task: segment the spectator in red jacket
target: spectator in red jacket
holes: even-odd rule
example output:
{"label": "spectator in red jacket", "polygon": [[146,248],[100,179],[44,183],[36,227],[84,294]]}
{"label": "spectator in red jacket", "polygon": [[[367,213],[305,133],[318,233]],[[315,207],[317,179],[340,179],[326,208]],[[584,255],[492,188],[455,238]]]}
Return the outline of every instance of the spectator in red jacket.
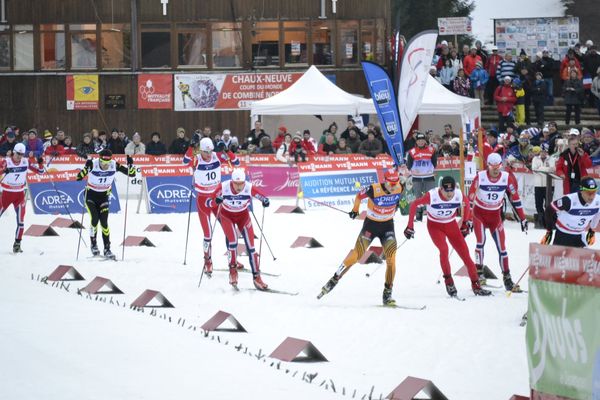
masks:
{"label": "spectator in red jacket", "polygon": [[486,61],[485,68],[488,73],[490,77],[486,86],[486,99],[489,104],[493,104],[494,100],[493,96],[496,89],[498,85],[498,82],[496,78],[496,74],[498,66],[502,60],[502,57],[498,53],[498,49],[495,45],[491,47],[492,54],[488,57]]}
{"label": "spectator in red jacket", "polygon": [[463,59],[463,67],[464,71],[468,78],[469,77],[470,77],[472,73],[476,66],[477,62],[480,62],[483,66],[483,62],[481,58],[477,53],[477,49],[474,45],[470,50],[468,55]]}
{"label": "spectator in red jacket", "polygon": [[276,152],[284,142],[285,135],[287,134],[287,128],[283,125],[278,128],[278,132],[274,140],[273,141],[273,148],[274,148]]}
{"label": "spectator in red jacket", "polygon": [[65,150],[64,151],[64,146],[60,145],[57,137],[52,137],[50,146],[48,146],[44,152],[44,155],[49,155],[54,157],[59,156],[64,154]]}
{"label": "spectator in red jacket", "polygon": [[297,162],[301,160],[302,162],[306,162],[306,158],[308,154],[310,154],[312,145],[306,144],[303,140],[302,136],[298,130],[294,136],[289,149],[289,154],[292,159],[293,156],[294,161]]}
{"label": "spectator in red jacket", "polygon": [[503,85],[497,87],[494,93],[494,100],[496,102],[499,120],[499,128],[500,132],[504,132],[507,123],[513,121],[513,108],[517,100],[514,90],[511,84],[512,78],[506,75],[503,80]]}
{"label": "spectator in red jacket", "polygon": [[318,146],[314,138],[311,137],[311,133],[310,130],[306,129],[303,132],[303,145],[306,150],[308,155],[312,155],[316,154],[318,147]]}
{"label": "spectator in red jacket", "polygon": [[587,168],[592,168],[592,162],[588,154],[580,147],[578,136],[571,136],[568,140],[568,148],[561,153],[556,163],[556,171],[558,175],[563,177],[563,193],[565,194],[574,193],[578,191],[580,184],[581,177],[587,175]]}

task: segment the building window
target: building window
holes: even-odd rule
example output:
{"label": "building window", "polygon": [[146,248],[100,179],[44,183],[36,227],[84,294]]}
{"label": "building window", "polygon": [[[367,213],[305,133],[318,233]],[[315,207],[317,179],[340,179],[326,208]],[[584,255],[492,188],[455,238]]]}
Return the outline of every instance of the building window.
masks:
{"label": "building window", "polygon": [[252,39],[252,44],[253,66],[258,67],[279,66],[279,22],[258,22],[254,24],[251,31]]}
{"label": "building window", "polygon": [[64,25],[60,24],[42,24],[40,27],[40,63],[41,69],[65,69],[65,40]]}
{"label": "building window", "polygon": [[167,24],[146,24],[148,25],[142,25],[141,41],[142,63],[142,68],[171,68],[171,48],[170,44],[171,40],[170,26]]}
{"label": "building window", "polygon": [[69,26],[70,32],[71,67],[73,69],[97,69],[97,41],[96,24],[76,24]]}
{"label": "building window", "polygon": [[334,65],[335,56],[334,58],[333,31],[331,22],[327,21],[313,21],[311,25],[312,45],[312,63],[315,65]]}
{"label": "building window", "polygon": [[178,67],[191,67],[206,68],[207,66],[208,44],[208,32],[204,24],[177,24],[178,50]]}
{"label": "building window", "polygon": [[375,59],[377,63],[383,65],[385,61],[385,24],[383,19],[378,19],[376,26],[376,32]]}
{"label": "building window", "polygon": [[363,20],[361,24],[361,60],[371,61],[375,61],[376,37],[376,29],[374,20]]}
{"label": "building window", "polygon": [[242,53],[242,46],[241,23],[214,23],[212,26],[212,42],[213,64],[213,68],[237,68],[241,67]]}
{"label": "building window", "polygon": [[15,25],[13,33],[14,53],[14,70],[34,70],[34,57],[33,34],[33,25]]}
{"label": "building window", "polygon": [[10,47],[10,25],[0,25],[0,69],[10,69],[11,58]]}
{"label": "building window", "polygon": [[130,24],[103,24],[101,28],[101,41],[102,45],[101,49],[102,65],[102,69],[127,69],[131,67],[131,43]]}
{"label": "building window", "polygon": [[341,65],[352,65],[358,63],[358,21],[340,21],[338,26],[339,38],[339,42],[340,61]]}
{"label": "building window", "polygon": [[284,43],[285,63],[286,65],[307,64],[307,42],[308,22],[302,21],[287,21],[283,23],[284,33]]}

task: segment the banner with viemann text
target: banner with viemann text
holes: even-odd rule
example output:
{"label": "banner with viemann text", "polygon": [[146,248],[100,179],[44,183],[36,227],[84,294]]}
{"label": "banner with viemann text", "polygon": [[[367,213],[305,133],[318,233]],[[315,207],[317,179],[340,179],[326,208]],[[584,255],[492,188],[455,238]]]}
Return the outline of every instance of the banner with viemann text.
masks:
{"label": "banner with viemann text", "polygon": [[335,207],[348,208],[352,207],[355,195],[363,188],[380,180],[378,173],[391,166],[390,160],[373,160],[338,162],[334,161],[328,162],[298,163],[298,168],[300,180],[301,197],[304,199],[307,209],[325,208],[321,203],[325,203]]}
{"label": "banner with viemann text", "polygon": [[600,251],[559,246],[549,246],[532,243],[529,249],[529,300],[526,339],[530,386],[532,390],[532,399],[545,400],[600,399],[600,317]]}
{"label": "banner with viemann text", "polygon": [[176,74],[174,83],[175,111],[200,111],[223,110],[250,110],[252,102],[268,98],[288,88],[301,77],[303,73],[281,72],[273,72],[271,73],[238,73],[216,74]]}
{"label": "banner with viemann text", "polygon": [[401,67],[401,75],[397,92],[398,98],[397,102],[400,114],[401,128],[405,138],[408,134],[421,106],[426,83],[435,49],[437,37],[437,31],[432,30],[422,32],[413,37],[407,45],[404,54]]}
{"label": "banner with viemann text", "polygon": [[[80,170],[71,170],[69,171],[61,171],[49,172],[42,174],[28,173],[27,180],[34,212],[37,214],[79,214],[85,211],[85,192],[86,180],[76,181],[76,176]],[[114,182],[113,182],[109,198],[110,202],[109,209],[111,213],[120,212],[120,207],[117,189]]]}
{"label": "banner with viemann text", "polygon": [[386,71],[380,65],[369,62],[361,62],[366,77],[369,89],[379,118],[382,123],[383,133],[392,156],[397,166],[404,164],[403,136],[396,102],[396,98],[392,83]]}

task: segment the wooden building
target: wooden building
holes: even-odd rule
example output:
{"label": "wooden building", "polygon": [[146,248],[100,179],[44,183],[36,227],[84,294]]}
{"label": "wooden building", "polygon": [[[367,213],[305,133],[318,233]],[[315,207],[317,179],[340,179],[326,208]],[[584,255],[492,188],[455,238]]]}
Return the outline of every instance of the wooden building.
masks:
{"label": "wooden building", "polygon": [[[167,143],[174,137],[176,128],[182,125],[189,132],[207,125],[217,132],[227,127],[239,136],[247,132],[250,122],[248,110],[182,112],[171,110],[137,109],[137,78],[140,73],[236,73],[284,71],[302,72],[314,63],[325,73],[335,76],[337,85],[349,92],[369,95],[359,62],[364,59],[387,63],[391,13],[390,0],[71,0],[5,0],[0,23],[0,124],[14,124],[24,129],[33,128],[54,130],[59,127],[78,140],[83,132],[96,128],[109,131],[113,127],[124,128],[128,135],[138,130],[146,141],[152,131],[159,131]],[[100,110],[68,111],[66,107],[66,80],[68,75],[82,73],[99,74]],[[106,108],[104,98],[108,95],[124,96],[125,106],[121,109]]]}

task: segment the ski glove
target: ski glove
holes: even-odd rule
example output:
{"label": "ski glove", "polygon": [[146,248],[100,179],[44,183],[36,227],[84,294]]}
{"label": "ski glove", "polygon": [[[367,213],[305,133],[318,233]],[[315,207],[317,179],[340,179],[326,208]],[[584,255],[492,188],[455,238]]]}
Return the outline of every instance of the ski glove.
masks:
{"label": "ski glove", "polygon": [[522,232],[523,232],[527,233],[528,229],[528,221],[525,219],[524,219],[520,221],[521,228]]}
{"label": "ski glove", "polygon": [[414,238],[415,232],[413,228],[407,227],[404,231],[404,236],[407,238],[405,239],[410,239]]}
{"label": "ski glove", "polygon": [[587,234],[586,237],[586,241],[589,246],[592,246],[595,242],[595,232],[591,229],[589,229]]}
{"label": "ski glove", "polygon": [[133,158],[129,155],[127,155],[126,160],[127,164],[129,167],[133,165]]}
{"label": "ski glove", "polygon": [[351,211],[348,213],[350,218],[354,220],[358,215],[358,212],[352,211]]}
{"label": "ski glove", "polygon": [[[43,165],[44,161],[44,158],[42,156],[38,156],[36,160],[39,165]],[[57,154],[58,156],[58,153]]]}
{"label": "ski glove", "polygon": [[473,225],[471,221],[467,221],[463,222],[460,228],[461,233],[463,236],[464,237],[468,236],[469,233],[472,232],[473,228]]}
{"label": "ski glove", "polygon": [[93,163],[92,159],[88,159],[85,164],[85,168],[88,168],[86,169],[91,170],[93,167]]}
{"label": "ski glove", "polygon": [[84,176],[85,178],[84,170],[83,170],[79,171],[79,172],[76,177],[76,180],[79,181],[83,180]]}
{"label": "ski glove", "polygon": [[269,199],[268,198],[264,198],[262,201],[262,204],[264,208],[269,207],[270,203]]}
{"label": "ski glove", "polygon": [[552,240],[553,234],[553,230],[547,230],[546,233],[541,240],[540,243],[546,245],[550,245]]}
{"label": "ski glove", "polygon": [[219,196],[215,198],[216,205],[217,204],[221,204],[223,202],[223,198]]}

